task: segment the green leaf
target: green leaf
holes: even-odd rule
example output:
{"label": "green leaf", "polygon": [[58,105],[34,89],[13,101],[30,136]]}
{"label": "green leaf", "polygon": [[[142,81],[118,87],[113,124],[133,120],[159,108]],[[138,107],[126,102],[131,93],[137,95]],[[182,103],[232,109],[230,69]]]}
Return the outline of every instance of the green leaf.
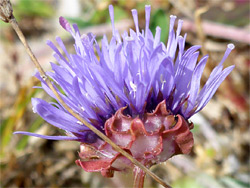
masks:
{"label": "green leaf", "polygon": [[85,21],[81,18],[74,18],[66,17],[67,21],[69,21],[69,23],[73,24],[73,23],[77,24],[79,28],[82,28],[93,25],[90,21]]}
{"label": "green leaf", "polygon": [[99,10],[95,12],[90,20],[90,21],[92,24],[96,24],[105,23],[109,17],[109,15],[108,10]]}
{"label": "green leaf", "polygon": [[200,125],[198,124],[194,124],[194,126],[192,130],[190,131],[195,134],[196,133],[200,131]]}
{"label": "green leaf", "polygon": [[216,150],[213,148],[209,148],[205,150],[208,157],[212,158],[215,157],[216,153]]}
{"label": "green leaf", "polygon": [[151,18],[150,28],[151,32],[155,35],[155,30],[158,25],[161,29],[161,40],[164,44],[166,42],[168,37],[169,23],[169,16],[168,14],[163,11],[165,10],[159,9],[155,12],[154,12]]}
{"label": "green leaf", "polygon": [[41,0],[22,0],[18,1],[17,5],[13,7],[15,15],[22,16],[35,16],[46,17],[50,17],[52,16],[54,12],[52,7],[48,2]]}
{"label": "green leaf", "polygon": [[[34,132],[43,124],[44,120],[40,117],[38,117],[33,123],[28,131],[29,132]],[[16,147],[17,150],[21,150],[25,148],[28,143],[29,136],[25,135],[23,135],[21,140],[19,142]]]}
{"label": "green leaf", "polygon": [[124,9],[120,8],[122,7],[114,6],[114,13],[115,17],[114,15],[114,20],[117,21],[128,17],[127,13]]}
{"label": "green leaf", "polygon": [[198,172],[200,173],[195,174],[195,178],[200,185],[205,188],[207,187],[222,188],[227,188],[225,187],[214,177],[208,174],[202,172]]}
{"label": "green leaf", "polygon": [[196,180],[189,177],[183,177],[185,178],[181,178],[172,183],[172,187],[175,188],[203,188],[202,186],[198,184]]}
{"label": "green leaf", "polygon": [[0,140],[1,138],[0,147],[0,155],[1,157],[4,156],[4,150],[6,146],[8,146],[9,143],[13,135],[13,133],[15,126],[17,123],[23,116],[26,111],[27,105],[29,103],[30,103],[31,98],[34,97],[38,90],[32,89],[31,89],[24,87],[25,88],[21,88],[18,95],[15,103],[13,109],[14,107],[15,113],[14,112],[12,116],[9,117],[5,120],[3,125],[1,125]]}
{"label": "green leaf", "polygon": [[224,184],[225,184],[227,188],[249,188],[249,184],[235,179],[230,177],[224,177],[220,178],[220,181]]}

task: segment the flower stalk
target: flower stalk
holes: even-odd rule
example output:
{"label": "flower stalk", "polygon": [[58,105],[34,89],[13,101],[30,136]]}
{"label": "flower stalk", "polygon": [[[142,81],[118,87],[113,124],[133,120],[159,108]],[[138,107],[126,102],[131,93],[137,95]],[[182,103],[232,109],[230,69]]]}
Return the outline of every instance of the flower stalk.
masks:
{"label": "flower stalk", "polygon": [[72,110],[63,100],[51,82],[48,78],[45,72],[38,61],[27,42],[25,37],[22,32],[13,14],[13,12],[10,1],[8,0],[0,0],[0,19],[4,21],[5,22],[10,23],[13,28],[21,41],[23,44],[27,52],[42,78],[46,83],[63,107],[71,114],[82,123],[101,138],[102,139],[109,144],[117,151],[127,158],[134,164],[136,165],[135,169],[135,175],[136,173],[135,180],[135,186],[139,187],[143,187],[144,180],[145,174],[149,175],[159,183],[163,186],[167,188],[171,188],[171,186],[170,186],[153,173],[137,160],[135,159],[128,153],[122,149],[111,140],[105,135]]}
{"label": "flower stalk", "polygon": [[133,174],[134,172],[134,181],[133,188],[143,188],[144,184],[144,181],[146,173],[141,169],[139,167],[135,166],[134,169]]}

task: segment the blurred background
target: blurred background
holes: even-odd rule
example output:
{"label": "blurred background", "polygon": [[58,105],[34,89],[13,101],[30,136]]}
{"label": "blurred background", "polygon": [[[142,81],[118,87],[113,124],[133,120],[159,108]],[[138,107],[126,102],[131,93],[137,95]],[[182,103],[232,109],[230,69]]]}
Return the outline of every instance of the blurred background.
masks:
{"label": "blurred background", "polygon": [[[250,187],[249,129],[249,73],[250,59],[249,55],[250,33],[249,17],[250,7],[248,0],[170,0],[141,1],[123,0],[119,1],[105,0],[12,0],[13,9],[20,26],[29,41],[31,47],[45,70],[50,70],[49,62],[54,61],[52,57],[52,51],[46,44],[47,39],[54,41],[56,36],[60,36],[68,47],[69,51],[73,50],[73,41],[70,36],[58,23],[59,16],[65,17],[72,23],[77,23],[82,33],[93,32],[99,40],[104,33],[110,37],[112,31],[108,11],[108,4],[114,4],[115,24],[120,33],[134,27],[130,9],[138,9],[140,27],[144,29],[144,4],[150,4],[152,8],[150,29],[154,33],[156,26],[160,26],[162,30],[161,42],[166,43],[168,37],[169,21],[169,16],[173,14],[184,20],[182,34],[187,33],[186,47],[197,44],[202,44],[201,55],[210,55],[202,80],[203,85],[212,69],[220,62],[226,49],[227,43],[234,43],[236,47],[225,62],[225,66],[236,65],[236,67],[227,79],[222,84],[216,94],[202,112],[192,117],[195,127],[193,131],[195,139],[195,144],[190,155],[185,155],[176,156],[166,162],[150,168],[153,172],[171,184],[175,188],[245,188]],[[0,187],[128,187],[132,186],[132,174],[115,173],[115,177],[110,179],[103,178],[99,173],[87,173],[73,163],[78,158],[79,142],[50,141],[37,138],[11,134],[15,131],[27,131],[49,135],[63,134],[32,112],[31,97],[37,97],[52,101],[41,89],[32,89],[40,83],[32,76],[35,69],[18,38],[10,26],[0,20],[1,38],[0,47],[0,110],[1,116],[0,137],[1,141],[0,156]],[[149,177],[146,177],[145,187],[162,187]]]}

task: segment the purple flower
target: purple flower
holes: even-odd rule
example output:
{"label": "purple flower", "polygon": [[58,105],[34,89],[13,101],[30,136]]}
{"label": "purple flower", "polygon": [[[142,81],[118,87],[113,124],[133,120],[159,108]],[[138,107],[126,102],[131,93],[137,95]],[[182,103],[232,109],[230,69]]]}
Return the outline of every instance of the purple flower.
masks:
{"label": "purple flower", "polygon": [[[200,46],[193,46],[185,51],[185,45],[186,33],[183,38],[180,34],[183,20],[179,20],[177,30],[174,30],[176,16],[170,16],[169,38],[166,47],[160,40],[161,28],[157,26],[155,37],[149,29],[150,17],[150,6],[145,6],[146,18],[145,30],[139,30],[137,10],[133,9],[132,13],[135,25],[135,31],[131,29],[128,35],[127,31],[120,36],[114,25],[114,14],[112,4],[109,9],[111,19],[113,36],[109,42],[105,35],[101,42],[101,49],[99,46],[93,34],[81,35],[76,24],[71,25],[62,17],[60,17],[60,23],[64,29],[70,33],[75,41],[74,47],[75,53],[69,54],[60,37],[55,38],[57,42],[65,55],[65,57],[50,40],[46,43],[55,51],[54,56],[59,64],[51,63],[52,72],[47,72],[48,75],[62,90],[57,89],[66,104],[90,123],[103,132],[105,122],[110,118],[120,109],[127,106],[126,110],[123,112],[132,117],[141,117],[148,112],[153,112],[159,103],[165,100],[166,108],[174,115],[181,115],[186,120],[199,111],[207,104],[214,94],[219,86],[229,73],[233,70],[234,65],[223,69],[223,63],[235,45],[229,44],[224,56],[218,66],[215,67],[203,88],[199,92],[200,86],[200,81],[208,56],[203,56],[197,64]],[[49,123],[60,129],[65,130],[67,136],[46,136],[28,132],[19,131],[14,134],[24,134],[48,139],[59,140],[74,140],[85,143],[95,143],[97,140],[97,136],[64,109],[60,103],[50,103],[38,98],[32,98],[33,111],[38,114]],[[53,93],[40,76],[36,73],[36,77],[41,81],[42,87],[51,97],[57,100]]]}

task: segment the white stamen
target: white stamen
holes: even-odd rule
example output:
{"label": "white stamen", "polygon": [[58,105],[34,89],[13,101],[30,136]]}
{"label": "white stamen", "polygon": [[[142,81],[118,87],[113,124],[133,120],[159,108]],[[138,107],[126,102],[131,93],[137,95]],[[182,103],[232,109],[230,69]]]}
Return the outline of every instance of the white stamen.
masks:
{"label": "white stamen", "polygon": [[228,48],[232,50],[235,48],[234,44],[231,43],[227,45]]}
{"label": "white stamen", "polygon": [[82,125],[83,125],[83,123],[79,121],[77,121],[77,124]]}
{"label": "white stamen", "polygon": [[35,107],[32,108],[33,113],[37,113]]}
{"label": "white stamen", "polygon": [[163,75],[161,73],[160,80],[162,84],[161,89],[162,91],[164,86],[164,85],[166,82],[165,78],[163,81]]}
{"label": "white stamen", "polygon": [[130,95],[132,92],[134,93],[134,99],[136,97],[136,93],[137,87],[132,81],[130,81],[130,85],[133,91],[132,91],[130,91]]}
{"label": "white stamen", "polygon": [[131,81],[130,80],[130,85],[133,91],[136,92],[137,88],[137,86]]}
{"label": "white stamen", "polygon": [[231,43],[227,45],[227,48],[225,53],[219,65],[222,65],[229,55],[234,48],[235,47],[234,44]]}

